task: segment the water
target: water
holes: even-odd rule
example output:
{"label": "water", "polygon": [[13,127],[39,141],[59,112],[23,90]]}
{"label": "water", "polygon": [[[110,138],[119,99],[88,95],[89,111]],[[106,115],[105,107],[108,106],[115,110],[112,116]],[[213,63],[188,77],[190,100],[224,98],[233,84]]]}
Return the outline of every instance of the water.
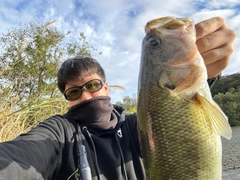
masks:
{"label": "water", "polygon": [[240,126],[236,126],[238,127],[232,127],[233,133],[233,137],[229,140],[225,138],[222,138],[223,154],[223,180],[240,180]]}

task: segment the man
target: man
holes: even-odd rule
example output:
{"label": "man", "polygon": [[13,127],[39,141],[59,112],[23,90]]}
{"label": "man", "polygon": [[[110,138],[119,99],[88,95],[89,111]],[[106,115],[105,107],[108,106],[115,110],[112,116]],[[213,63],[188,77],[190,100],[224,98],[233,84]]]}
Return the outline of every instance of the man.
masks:
{"label": "man", "polygon": [[[0,143],[0,179],[67,179],[120,180],[124,179],[133,180],[137,179],[140,180],[146,179],[141,157],[137,134],[136,115],[126,115],[124,109],[111,104],[108,95],[108,86],[104,71],[97,61],[88,57],[75,57],[64,62],[58,72],[58,87],[68,101],[69,109],[65,115],[55,115],[44,121],[27,133],[22,135],[11,141]],[[231,54],[233,50],[232,45],[235,37],[235,33],[229,29],[223,19],[216,17],[202,22],[196,25],[197,35],[198,40],[197,44],[206,64],[209,78],[215,78],[227,65]]]}

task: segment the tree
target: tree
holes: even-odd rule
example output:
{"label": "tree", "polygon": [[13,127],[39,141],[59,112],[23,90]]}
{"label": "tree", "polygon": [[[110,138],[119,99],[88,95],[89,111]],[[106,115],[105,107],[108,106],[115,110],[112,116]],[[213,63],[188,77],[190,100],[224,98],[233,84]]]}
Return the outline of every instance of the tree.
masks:
{"label": "tree", "polygon": [[29,104],[45,98],[50,98],[58,96],[59,94],[56,87],[56,76],[61,60],[73,55],[86,55],[91,56],[94,54],[100,54],[94,47],[87,42],[84,33],[80,33],[79,39],[76,39],[70,36],[71,32],[65,34],[61,32],[55,27],[51,27],[54,21],[46,23],[45,25],[38,21],[34,21],[25,25],[21,25],[16,28],[9,29],[7,33],[0,36],[0,47],[1,51],[0,58],[0,87],[2,94],[6,101],[11,101],[13,98],[17,104],[22,106],[23,105]]}
{"label": "tree", "polygon": [[18,134],[26,132],[40,122],[52,115],[65,113],[67,109],[65,100],[61,97],[56,85],[56,74],[62,60],[74,55],[82,55],[91,56],[101,54],[92,45],[87,42],[83,32],[79,33],[79,37],[75,37],[71,36],[71,32],[63,33],[59,31],[56,27],[52,27],[54,21],[44,24],[36,20],[24,25],[20,25],[19,27],[9,29],[7,33],[0,35],[0,119],[0,141],[3,141],[11,139],[17,136]]}
{"label": "tree", "polygon": [[217,81],[211,89],[212,95],[214,96],[219,93],[224,93],[224,94],[231,88],[235,88],[236,90],[239,86],[240,88],[240,80],[239,82],[240,77],[240,73],[233,73],[235,74],[227,75],[226,75],[220,78],[221,79]]}
{"label": "tree", "polygon": [[117,103],[116,101],[116,105],[117,105],[124,107],[126,109],[127,113],[135,113],[137,110],[137,100],[136,98],[132,98],[128,96],[125,96],[122,101],[123,102],[118,101]]}
{"label": "tree", "polygon": [[223,93],[218,93],[218,94],[214,96],[214,99],[222,109],[225,113],[227,116],[229,120],[230,125],[233,126],[239,126],[240,124],[240,86],[238,89],[232,88],[229,89],[225,94]]}

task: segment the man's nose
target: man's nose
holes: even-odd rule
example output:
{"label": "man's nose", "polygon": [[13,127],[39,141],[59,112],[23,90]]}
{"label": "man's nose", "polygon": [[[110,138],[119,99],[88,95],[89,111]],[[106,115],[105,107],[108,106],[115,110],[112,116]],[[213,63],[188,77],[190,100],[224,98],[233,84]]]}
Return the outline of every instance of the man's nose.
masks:
{"label": "man's nose", "polygon": [[90,93],[84,90],[83,89],[81,96],[81,101],[87,100],[92,98],[92,97]]}

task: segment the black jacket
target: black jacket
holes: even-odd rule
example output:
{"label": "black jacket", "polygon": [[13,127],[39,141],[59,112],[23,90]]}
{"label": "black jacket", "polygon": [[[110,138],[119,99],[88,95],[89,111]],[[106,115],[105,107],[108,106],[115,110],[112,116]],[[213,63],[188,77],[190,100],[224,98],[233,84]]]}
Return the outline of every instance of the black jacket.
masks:
{"label": "black jacket", "polygon": [[[58,115],[51,117],[38,125],[29,132],[21,135],[12,141],[0,143],[0,179],[3,180],[9,179],[20,180],[35,179],[33,180],[48,179],[58,179],[56,180],[76,179],[77,174],[78,160],[77,149],[78,145],[77,140],[77,131],[78,125],[68,112],[65,116]],[[90,165],[92,177],[93,180],[127,180],[140,180],[145,179],[145,175],[139,148],[136,121],[136,115],[126,115],[124,110],[120,107],[114,106],[114,112],[118,118],[118,123],[114,129],[103,131],[99,129],[90,128],[86,128],[86,126],[81,126],[81,130],[84,138],[84,145],[86,146],[87,154],[87,158]]]}

